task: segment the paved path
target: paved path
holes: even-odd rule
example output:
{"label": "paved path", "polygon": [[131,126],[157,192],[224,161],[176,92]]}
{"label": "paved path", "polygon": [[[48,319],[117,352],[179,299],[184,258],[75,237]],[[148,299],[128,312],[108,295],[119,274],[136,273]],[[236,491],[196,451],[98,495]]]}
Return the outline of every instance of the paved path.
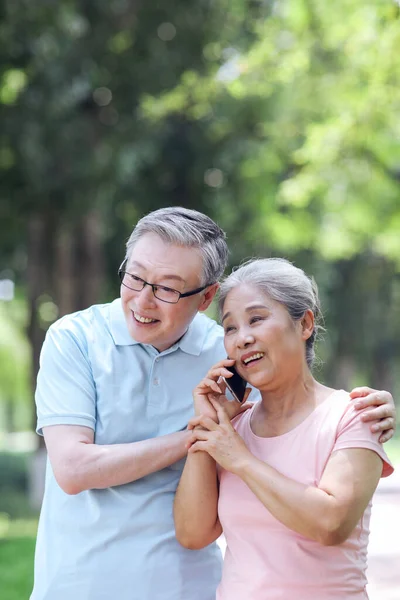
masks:
{"label": "paved path", "polygon": [[369,582],[368,589],[370,600],[400,600],[400,465],[394,474],[380,483],[374,498],[371,520],[369,548],[368,552],[369,556],[368,561],[369,565],[367,574]]}

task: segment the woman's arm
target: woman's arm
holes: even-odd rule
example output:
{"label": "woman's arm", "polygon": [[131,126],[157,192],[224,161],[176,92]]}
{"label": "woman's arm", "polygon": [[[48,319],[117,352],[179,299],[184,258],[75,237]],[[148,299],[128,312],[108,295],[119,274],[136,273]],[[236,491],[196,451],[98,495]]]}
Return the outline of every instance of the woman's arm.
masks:
{"label": "woman's arm", "polygon": [[215,461],[205,452],[199,452],[187,457],[186,462],[175,497],[174,508],[174,514],[176,537],[183,546],[190,549],[200,549],[215,541],[223,532],[217,515],[218,499],[218,485]]}
{"label": "woman's arm", "polygon": [[223,467],[241,478],[276,519],[291,529],[324,545],[333,545],[341,543],[350,535],[364,511],[376,487],[382,472],[382,459],[375,451],[362,448],[348,448],[335,451],[328,462],[318,487],[301,484],[283,475],[267,464],[253,456],[242,439],[233,428],[227,416],[222,408],[217,408],[219,425],[197,418],[196,424],[205,428],[193,430],[192,445],[189,450],[189,455],[206,451]]}
{"label": "woman's arm", "polygon": [[[174,505],[174,517],[177,540],[184,546],[191,549],[200,549],[216,540],[223,533],[218,517],[218,480],[215,460],[205,452],[198,452],[187,457],[182,476],[176,493]],[[225,368],[235,362],[229,359],[224,359],[212,367],[205,377],[194,390],[193,395],[195,413],[198,417],[190,420],[188,428],[203,427],[196,422],[201,417],[204,426],[209,428],[217,424],[218,420],[215,406],[224,406],[230,420],[251,406],[245,403],[241,405],[234,402],[228,402],[224,394],[225,387],[220,381],[221,376],[229,377],[233,374]],[[214,406],[209,399],[212,394],[214,401]],[[247,389],[245,398],[247,398],[251,390]]]}
{"label": "woman's arm", "polygon": [[276,518],[287,527],[324,545],[336,545],[342,543],[349,537],[366,508],[375,490],[382,472],[382,460],[373,450],[354,448],[334,452],[328,462],[318,487],[303,485],[284,476],[270,466],[255,458],[242,461],[236,472],[272,514]]}

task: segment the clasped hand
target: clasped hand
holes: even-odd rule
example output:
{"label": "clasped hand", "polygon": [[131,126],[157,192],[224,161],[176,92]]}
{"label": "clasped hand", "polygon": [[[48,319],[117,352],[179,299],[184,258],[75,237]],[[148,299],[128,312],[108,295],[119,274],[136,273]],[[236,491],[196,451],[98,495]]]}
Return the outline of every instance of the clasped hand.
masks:
{"label": "clasped hand", "polygon": [[222,378],[230,378],[231,372],[226,368],[233,365],[235,361],[230,359],[224,359],[212,367],[193,392],[194,407],[196,416],[189,421],[188,429],[192,431],[192,435],[187,445],[189,454],[201,451],[206,452],[224,468],[231,471],[235,469],[236,462],[248,451],[243,441],[231,425],[231,419],[252,407],[251,403],[246,401],[252,389],[248,387],[245,394],[245,402],[241,403],[234,401],[229,401],[225,395],[226,385]]}
{"label": "clasped hand", "polygon": [[239,471],[245,462],[251,455],[243,440],[235,430],[232,425],[229,417],[224,407],[211,397],[209,400],[215,411],[218,419],[218,423],[213,419],[206,415],[202,415],[192,418],[189,422],[188,429],[192,430],[192,435],[188,443],[188,453],[191,454],[198,452],[206,452],[223,468],[234,473]]}

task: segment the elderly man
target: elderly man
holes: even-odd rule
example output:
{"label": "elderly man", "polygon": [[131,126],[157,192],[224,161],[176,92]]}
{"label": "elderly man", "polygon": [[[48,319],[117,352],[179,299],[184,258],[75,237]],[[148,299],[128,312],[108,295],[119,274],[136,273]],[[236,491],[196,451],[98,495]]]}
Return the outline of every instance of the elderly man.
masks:
{"label": "elderly man", "polygon": [[[198,212],[176,207],[154,211],[138,222],[127,244],[126,257],[120,269],[121,297],[109,304],[94,306],[61,319],[49,329],[43,348],[37,387],[38,433],[44,435],[49,458],[45,493],[37,539],[34,589],[30,600],[213,600],[221,572],[221,556],[215,544],[197,552],[184,549],[175,539],[172,509],[174,495],[183,466],[188,436],[186,425],[192,414],[192,390],[212,364],[225,356],[221,327],[203,314],[214,298],[228,255],[224,232],[208,217]],[[375,418],[390,417],[382,420],[381,430],[393,427],[394,411],[390,394],[372,393],[362,400],[363,404],[385,404],[375,410]]]}

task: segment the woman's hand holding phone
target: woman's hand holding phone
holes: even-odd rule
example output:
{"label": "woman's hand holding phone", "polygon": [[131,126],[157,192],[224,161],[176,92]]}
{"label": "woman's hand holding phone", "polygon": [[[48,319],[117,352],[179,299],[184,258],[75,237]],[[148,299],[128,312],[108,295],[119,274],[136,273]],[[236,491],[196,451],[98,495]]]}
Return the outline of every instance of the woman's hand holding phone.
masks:
{"label": "woman's hand holding phone", "polygon": [[228,400],[225,393],[227,387],[224,378],[229,379],[234,375],[227,367],[233,368],[235,361],[231,359],[224,359],[212,367],[207,374],[194,390],[193,395],[195,411],[196,416],[203,415],[209,417],[218,424],[218,419],[217,412],[210,400],[210,398],[224,408],[229,418],[232,419],[252,406],[252,404],[246,402],[252,388],[246,388],[242,403]]}

